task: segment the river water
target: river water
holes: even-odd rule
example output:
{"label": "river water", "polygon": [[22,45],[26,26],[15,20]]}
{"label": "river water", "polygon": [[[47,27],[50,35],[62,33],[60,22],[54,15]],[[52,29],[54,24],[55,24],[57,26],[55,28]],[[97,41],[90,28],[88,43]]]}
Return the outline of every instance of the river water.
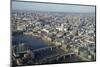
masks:
{"label": "river water", "polygon": [[17,45],[21,43],[25,43],[25,44],[30,46],[34,49],[43,48],[44,47],[48,47],[48,44],[43,41],[40,39],[36,37],[34,37],[30,35],[18,34],[14,35],[13,34],[12,39],[13,45]]}

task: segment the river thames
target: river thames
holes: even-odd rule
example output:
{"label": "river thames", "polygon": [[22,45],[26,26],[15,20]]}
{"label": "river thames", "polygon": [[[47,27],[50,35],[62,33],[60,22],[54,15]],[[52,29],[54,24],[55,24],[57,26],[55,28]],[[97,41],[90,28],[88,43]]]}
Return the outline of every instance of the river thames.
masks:
{"label": "river thames", "polygon": [[50,46],[48,44],[41,39],[39,39],[39,38],[34,36],[34,37],[30,35],[19,34],[15,34],[17,35],[12,36],[13,44],[16,44],[14,45],[22,43],[28,44],[27,45],[32,47],[34,49],[42,48]]}

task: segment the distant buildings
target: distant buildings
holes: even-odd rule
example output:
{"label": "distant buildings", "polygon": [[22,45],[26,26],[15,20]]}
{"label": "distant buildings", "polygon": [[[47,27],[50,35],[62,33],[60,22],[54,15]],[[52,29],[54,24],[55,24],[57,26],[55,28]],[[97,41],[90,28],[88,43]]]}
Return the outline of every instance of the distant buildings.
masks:
{"label": "distant buildings", "polygon": [[[40,39],[43,39],[52,43],[55,45],[60,46],[58,45],[63,46],[61,47],[65,49],[65,50],[69,48],[73,49],[73,52],[75,49],[75,53],[76,52],[80,55],[88,59],[94,60],[96,59],[95,57],[96,53],[95,51],[96,49],[95,44],[96,46],[95,41],[95,35],[96,37],[95,33],[96,29],[95,31],[95,17],[91,15],[82,14],[78,14],[78,13],[74,15],[70,15],[66,13],[66,14],[54,12],[55,13],[51,12],[38,12],[40,11],[32,12],[18,11],[14,11],[14,13],[13,13],[11,18],[12,22],[11,23],[12,31],[16,31],[21,30],[19,31],[24,31],[24,33],[30,33],[38,36],[42,38]],[[17,47],[15,47],[13,48],[17,50],[14,52],[21,53],[28,50],[28,48],[24,47],[24,44],[21,44]],[[19,60],[21,59],[17,59],[17,64],[19,64],[19,66],[22,61]],[[23,60],[28,57],[27,52],[25,55],[24,53],[24,58]]]}

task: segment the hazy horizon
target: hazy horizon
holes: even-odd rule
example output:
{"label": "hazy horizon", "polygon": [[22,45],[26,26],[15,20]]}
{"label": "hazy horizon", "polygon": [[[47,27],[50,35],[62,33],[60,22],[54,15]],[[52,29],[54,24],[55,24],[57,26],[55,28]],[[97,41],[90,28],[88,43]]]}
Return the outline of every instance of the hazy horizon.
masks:
{"label": "hazy horizon", "polygon": [[73,5],[69,4],[71,5],[67,4],[69,5],[65,4],[67,5],[59,4],[53,4],[43,3],[29,2],[16,1],[12,1],[12,10],[20,10],[33,11],[31,10],[36,11],[44,11],[48,12],[46,11],[51,12],[69,12],[73,13],[71,12],[76,13],[95,13],[95,6],[88,6],[84,5],[86,6],[80,5]]}

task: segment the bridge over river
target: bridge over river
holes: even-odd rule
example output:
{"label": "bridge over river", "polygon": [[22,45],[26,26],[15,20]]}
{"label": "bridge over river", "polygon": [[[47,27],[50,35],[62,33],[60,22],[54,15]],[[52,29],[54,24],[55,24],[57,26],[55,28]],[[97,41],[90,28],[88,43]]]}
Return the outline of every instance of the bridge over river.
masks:
{"label": "bridge over river", "polygon": [[[83,57],[79,56],[74,52],[72,51],[68,51],[68,52],[63,50],[60,48],[56,46],[49,46],[47,47],[41,48],[33,50],[32,51],[32,52],[34,56],[33,61],[35,62],[32,64],[44,64],[48,63],[46,64],[51,63],[61,63],[66,62],[66,63],[70,62],[74,62],[85,61],[83,60],[88,61],[88,59],[84,59]],[[26,53],[26,51],[21,52],[24,53]]]}
{"label": "bridge over river", "polygon": [[[47,47],[36,49],[31,52],[33,52],[35,56],[35,61],[36,59],[35,64],[41,64],[45,63],[43,64],[47,63],[60,62],[65,62],[65,60],[67,61],[66,62],[70,60],[67,60],[66,59],[66,58],[70,59],[75,56],[75,53],[73,52],[66,52],[58,47],[56,46],[50,46],[48,47]],[[73,61],[73,60],[72,59],[72,61]],[[75,61],[75,60],[74,59],[74,61]]]}
{"label": "bridge over river", "polygon": [[40,52],[40,54],[38,53],[36,57],[39,58],[37,56],[41,57],[38,59],[37,60],[35,63],[36,64],[45,64],[48,63],[46,64],[51,63],[60,63],[67,62],[65,63],[73,62],[77,62],[81,61],[79,62],[84,61],[90,61],[90,60],[78,55],[73,51],[68,51],[68,52],[61,49],[56,46],[51,46],[43,48],[42,48],[34,50],[33,49],[34,54],[36,52]]}

